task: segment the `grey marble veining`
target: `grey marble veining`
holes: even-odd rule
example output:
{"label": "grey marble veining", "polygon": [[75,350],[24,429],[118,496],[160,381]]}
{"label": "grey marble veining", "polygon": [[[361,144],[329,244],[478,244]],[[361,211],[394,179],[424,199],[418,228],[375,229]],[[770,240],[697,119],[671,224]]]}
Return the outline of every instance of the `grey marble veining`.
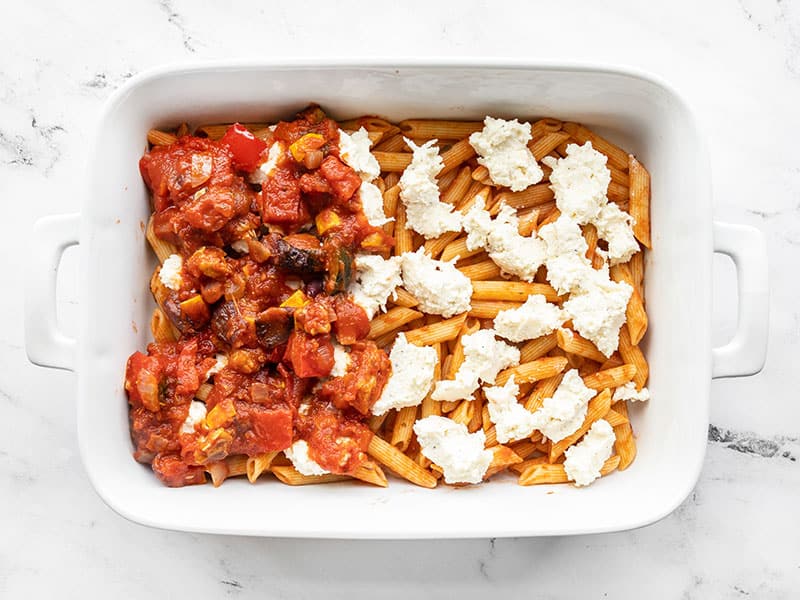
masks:
{"label": "grey marble veining", "polygon": [[[0,300],[0,598],[115,597],[288,598],[487,596],[561,598],[796,598],[800,593],[800,525],[795,517],[800,490],[800,404],[797,400],[800,316],[797,266],[800,262],[800,172],[796,140],[800,130],[800,6],[795,0],[755,0],[653,3],[553,3],[543,6],[511,1],[502,8],[486,1],[412,2],[402,11],[390,2],[269,3],[246,0],[229,9],[212,2],[161,0],[125,3],[35,1],[3,5],[4,34],[0,38],[0,188],[6,209],[6,235],[0,237],[6,292]],[[664,521],[636,531],[590,537],[413,542],[298,541],[205,536],[147,529],[119,518],[96,497],[81,466],[75,436],[74,378],[70,374],[44,371],[27,363],[23,348],[21,280],[26,267],[22,256],[33,221],[42,215],[79,210],[83,170],[93,121],[109,93],[134,74],[160,63],[209,58],[302,56],[489,56],[628,64],[653,72],[672,83],[690,102],[709,143],[717,218],[755,225],[768,234],[772,290],[769,357],[766,369],[755,378],[713,382],[708,454],[699,484],[688,500]],[[60,279],[60,315],[69,333],[77,314],[76,261],[65,259]],[[715,340],[720,344],[735,328],[736,306],[728,293],[715,299]],[[715,273],[714,287],[734,290],[730,270]]]}

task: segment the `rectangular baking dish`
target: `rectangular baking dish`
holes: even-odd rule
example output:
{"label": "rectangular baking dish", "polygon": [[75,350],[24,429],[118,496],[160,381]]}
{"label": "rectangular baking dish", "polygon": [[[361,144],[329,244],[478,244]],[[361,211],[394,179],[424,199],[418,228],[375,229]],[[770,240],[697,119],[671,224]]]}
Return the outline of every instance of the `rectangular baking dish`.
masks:
{"label": "rectangular baking dish", "polygon": [[[624,530],[654,522],[673,511],[693,489],[705,453],[711,377],[753,374],[762,368],[766,350],[768,295],[765,241],[757,229],[712,223],[709,167],[705,149],[689,109],[671,89],[651,77],[627,70],[575,65],[525,64],[473,61],[405,64],[215,63],[157,69],[131,79],[107,101],[88,160],[89,168],[81,214],[47,217],[36,224],[26,302],[26,340],[29,359],[40,365],[73,370],[78,374],[78,437],[84,465],[99,495],[118,513],[138,523],[176,530],[266,536],[350,538],[439,538],[560,535]],[[182,122],[264,121],[288,117],[311,101],[319,102],[337,120],[373,113],[395,120],[411,117],[481,119],[486,115],[531,119],[545,115],[582,122],[638,156],[652,173],[652,219],[654,248],[646,260],[646,299],[651,322],[645,348],[651,364],[651,401],[632,413],[639,453],[632,467],[580,490],[570,486],[519,487],[511,477],[472,487],[425,490],[393,478],[387,490],[346,483],[292,488],[265,477],[255,485],[233,479],[217,490],[208,485],[174,489],[163,487],[149,469],[132,460],[123,379],[126,358],[149,341],[148,323],[153,305],[147,283],[155,263],[143,235],[149,212],[147,193],[137,168],[148,128]],[[732,342],[721,348],[710,347],[712,252],[731,254],[737,264],[739,283],[739,328]],[[82,291],[79,340],[68,339],[58,330],[55,317],[55,275],[61,252],[71,244],[80,244]]]}

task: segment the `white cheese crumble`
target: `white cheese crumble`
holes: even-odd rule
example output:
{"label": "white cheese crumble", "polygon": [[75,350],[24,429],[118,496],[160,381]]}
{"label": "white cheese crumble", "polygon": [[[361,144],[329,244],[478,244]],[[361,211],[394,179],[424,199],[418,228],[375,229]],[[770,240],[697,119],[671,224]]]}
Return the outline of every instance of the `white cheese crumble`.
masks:
{"label": "white cheese crumble", "polygon": [[341,377],[346,374],[351,362],[350,356],[346,348],[335,342],[333,343],[334,353],[334,364],[329,376],[333,377]]}
{"label": "white cheese crumble", "polygon": [[559,386],[551,398],[545,399],[542,406],[534,414],[536,421],[536,428],[552,441],[557,442],[567,437],[580,428],[587,413],[588,403],[597,393],[586,386],[576,370],[572,369],[565,374]]}
{"label": "white cheese crumble", "polygon": [[362,182],[359,191],[359,197],[361,201],[363,211],[370,225],[375,226],[381,226],[395,219],[386,218],[383,206],[383,198],[379,188],[373,184],[368,182]]}
{"label": "white cheese crumble", "polygon": [[485,433],[481,430],[470,434],[466,426],[441,416],[429,416],[416,422],[413,427],[423,455],[441,468],[444,475],[445,482],[449,484],[462,483],[476,484],[481,482],[493,458],[493,453],[485,448]]}
{"label": "white cheese crumble", "polygon": [[226,354],[218,353],[215,357],[216,361],[214,365],[206,372],[205,377],[206,381],[212,376],[218,373],[227,366],[228,362],[228,358]]}
{"label": "white cheese crumble", "polygon": [[307,476],[324,475],[330,472],[322,467],[311,458],[308,453],[309,447],[306,441],[302,440],[298,440],[284,451],[285,456],[290,460],[296,470],[302,474]]}
{"label": "white cheese crumble", "polygon": [[360,129],[352,134],[347,134],[344,130],[339,130],[339,142],[340,156],[343,162],[355,170],[361,176],[364,181],[372,181],[380,175],[380,167],[378,162],[374,155],[370,152],[371,141],[365,128],[361,127]]}
{"label": "white cheese crumble", "polygon": [[247,240],[241,239],[235,241],[231,243],[231,248],[237,252],[241,254],[245,254],[249,253],[249,246]]}
{"label": "white cheese crumble", "polygon": [[472,133],[469,138],[469,143],[479,155],[477,162],[488,169],[490,178],[495,184],[508,187],[513,191],[520,191],[542,180],[543,172],[527,145],[531,138],[531,127],[529,123],[519,123],[517,119],[508,121],[487,116],[484,121],[483,131]]}
{"label": "white cheese crumble", "polygon": [[550,333],[561,326],[566,319],[564,313],[557,305],[548,303],[543,295],[539,294],[529,295],[527,301],[517,308],[500,311],[494,319],[494,328],[498,335],[513,342],[520,342],[536,338]]}
{"label": "white cheese crumble", "polygon": [[574,291],[579,288],[587,278],[592,276],[593,269],[591,263],[586,256],[588,246],[578,224],[567,216],[562,215],[555,221],[540,228],[538,235],[545,242],[546,248],[545,264],[547,268],[547,279],[560,295]]}
{"label": "white cheese crumble", "polygon": [[446,262],[433,259],[426,255],[422,246],[415,253],[407,252],[401,256],[403,285],[419,302],[418,309],[428,314],[442,315],[446,318],[469,310],[472,291],[471,281],[454,266],[454,261]]}
{"label": "white cheese crumble", "polygon": [[582,224],[590,223],[596,216],[601,208],[607,201],[606,194],[611,178],[610,170],[606,167],[607,156],[593,149],[591,142],[587,142],[583,145],[571,144],[567,145],[567,157],[559,159],[548,157],[543,158],[542,162],[553,169],[550,176],[551,188],[555,194],[556,204],[562,214]]}
{"label": "white cheese crumble", "polygon": [[567,475],[578,486],[585,486],[590,484],[601,475],[600,471],[604,463],[611,456],[614,443],[616,438],[612,427],[607,421],[600,419],[594,423],[581,442],[567,449],[565,453],[564,467]]}
{"label": "white cheese crumble", "polygon": [[519,349],[495,338],[495,330],[485,329],[462,337],[464,359],[453,380],[441,380],[437,382],[432,395],[432,399],[452,401],[462,399],[473,399],[472,393],[478,388],[480,381],[493,384],[499,372],[505,368],[519,364],[520,354]]}
{"label": "white cheese crumble", "polygon": [[539,238],[521,236],[518,231],[518,219],[514,209],[506,205],[502,206],[496,218],[492,220],[489,214],[484,208],[483,198],[477,197],[474,206],[465,215],[463,222],[467,235],[467,249],[472,250],[482,247],[486,248],[490,257],[501,269],[504,273],[515,275],[526,281],[532,281],[545,258],[545,244]]}
{"label": "white cheese crumble", "polygon": [[612,202],[607,204],[601,208],[593,223],[597,229],[598,237],[608,242],[608,250],[607,257],[611,265],[627,262],[640,249],[632,230],[633,216],[620,209],[618,205]]}
{"label": "white cheese crumble", "polygon": [[537,418],[516,400],[519,393],[519,387],[511,376],[504,386],[485,387],[483,391],[487,401],[490,419],[495,424],[497,441],[503,443],[530,437],[537,425]]}
{"label": "white cheese crumble", "polygon": [[412,140],[404,139],[413,152],[412,161],[404,171],[399,181],[400,189],[400,198],[406,207],[406,228],[411,229],[422,235],[427,239],[437,237],[448,231],[461,231],[461,213],[453,211],[454,206],[440,201],[440,194],[436,177],[443,167],[443,162],[435,145],[436,140],[431,140],[418,147]]}
{"label": "white cheese crumble", "polygon": [[176,254],[171,254],[163,263],[159,272],[159,278],[162,284],[168,288],[175,291],[180,289],[182,282],[181,272],[183,263],[182,257]]}
{"label": "white cheese crumble", "polygon": [[270,177],[276,168],[279,160],[282,156],[285,150],[284,143],[277,141],[270,146],[268,153],[267,160],[251,173],[249,179],[250,183],[263,184]]}
{"label": "white cheese crumble", "polygon": [[371,320],[379,309],[385,310],[386,302],[394,292],[396,287],[402,284],[401,275],[401,264],[400,257],[385,259],[377,255],[359,254],[355,256],[356,275],[348,290],[353,297],[353,301],[364,309]]}
{"label": "white cheese crumble", "polygon": [[408,342],[404,333],[400,333],[395,341],[389,356],[392,367],[392,373],[379,398],[372,408],[373,415],[382,415],[389,410],[419,405],[428,393],[433,385],[435,367],[439,359],[436,351],[433,347],[425,346],[417,346]]}
{"label": "white cheese crumble", "polygon": [[196,425],[202,422],[206,415],[206,407],[204,403],[196,400],[194,400],[190,403],[188,415],[186,419],[182,425],[180,431],[183,434],[191,434],[195,432]]}
{"label": "white cheese crumble", "polygon": [[648,401],[650,398],[650,394],[647,387],[643,387],[642,389],[637,391],[635,382],[631,381],[617,388],[614,393],[612,399],[615,402],[622,400],[637,401]]}
{"label": "white cheese crumble", "polygon": [[625,323],[627,304],[633,290],[627,283],[610,281],[605,271],[594,271],[591,277],[585,280],[580,289],[573,292],[563,306],[564,311],[572,320],[574,329],[583,337],[592,341],[603,354],[608,357],[618,348],[620,327]]}

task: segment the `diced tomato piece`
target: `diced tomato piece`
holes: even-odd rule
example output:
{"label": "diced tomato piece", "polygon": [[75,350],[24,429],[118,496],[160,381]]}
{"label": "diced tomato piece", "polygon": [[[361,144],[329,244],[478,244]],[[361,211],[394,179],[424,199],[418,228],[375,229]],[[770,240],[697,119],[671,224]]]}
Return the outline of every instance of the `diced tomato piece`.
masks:
{"label": "diced tomato piece", "polygon": [[362,182],[360,176],[350,167],[342,162],[334,156],[328,155],[322,162],[320,166],[319,171],[332,188],[334,193],[341,202],[345,202],[350,199],[359,188]]}
{"label": "diced tomato piece", "polygon": [[366,452],[373,435],[369,428],[354,416],[347,415],[332,407],[316,401],[312,406],[302,437],[309,443],[309,456],[329,472],[351,474],[367,459]]}
{"label": "diced tomato piece", "polygon": [[231,453],[242,453],[251,456],[266,452],[282,450],[290,446],[293,438],[293,412],[287,405],[271,407],[260,404],[245,402],[236,402],[237,417],[234,423],[237,434],[231,446]]}
{"label": "diced tomato piece", "polygon": [[246,214],[250,208],[252,193],[240,180],[236,185],[220,186],[208,186],[203,193],[198,192],[194,198],[186,203],[182,211],[183,218],[193,227],[202,231],[213,232],[220,230],[232,219]]}
{"label": "diced tomato piece", "polygon": [[125,388],[128,392],[130,404],[134,407],[141,406],[152,412],[158,411],[160,404],[160,387],[164,373],[164,364],[159,358],[145,355],[137,351],[128,360],[126,371]]}
{"label": "diced tomato piece", "polygon": [[333,324],[334,332],[339,343],[345,345],[353,344],[355,342],[366,338],[370,330],[370,322],[368,317],[363,308],[359,306],[346,297],[340,295],[336,297],[334,309],[336,314],[336,319]]}
{"label": "diced tomato piece", "polygon": [[175,390],[175,397],[191,399],[199,387],[200,383],[200,377],[196,366],[197,350],[197,342],[193,340],[184,345],[179,354],[176,367],[177,384]]}
{"label": "diced tomato piece", "polygon": [[263,223],[284,223],[301,224],[310,220],[310,214],[302,199],[299,183],[293,172],[288,169],[277,168],[274,173],[263,185],[259,200],[262,219]]}
{"label": "diced tomato piece", "polygon": [[252,133],[239,123],[235,123],[229,127],[224,135],[221,139],[221,142],[229,147],[233,157],[234,166],[238,169],[247,172],[253,171],[258,165],[260,161],[260,156],[267,146],[265,142],[260,139],[255,137]]}
{"label": "diced tomato piece", "polygon": [[205,483],[205,471],[203,467],[199,466],[191,466],[182,461],[180,457],[176,455],[165,455],[159,454],[154,459],[152,463],[153,470],[160,480],[169,487],[182,487],[186,485],[202,484]]}
{"label": "diced tomato piece", "polygon": [[349,355],[350,363],[347,371],[344,376],[331,378],[323,384],[319,392],[321,397],[326,399],[338,408],[343,409],[351,407],[363,415],[369,414],[371,408],[379,398],[391,373],[391,364],[386,353],[370,341],[356,343],[351,346]]}
{"label": "diced tomato piece", "polygon": [[291,364],[296,374],[301,378],[318,377],[323,377],[328,375],[333,367],[334,361],[332,342],[329,335],[312,336],[295,329],[289,337],[285,357]]}

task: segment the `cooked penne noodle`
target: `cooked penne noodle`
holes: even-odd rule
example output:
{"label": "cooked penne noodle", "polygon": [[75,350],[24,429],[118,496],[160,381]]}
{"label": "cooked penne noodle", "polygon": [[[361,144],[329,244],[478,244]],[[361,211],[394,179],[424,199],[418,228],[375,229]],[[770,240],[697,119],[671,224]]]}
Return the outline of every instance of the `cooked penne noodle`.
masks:
{"label": "cooked penne noodle", "polygon": [[522,458],[518,455],[509,447],[501,445],[496,445],[490,448],[493,455],[492,460],[484,476],[485,481],[494,475],[522,462]]}
{"label": "cooked penne noodle", "polygon": [[634,220],[633,231],[636,238],[647,248],[652,248],[650,229],[650,175],[645,168],[633,155],[629,155],[630,191],[630,200],[629,211]]}
{"label": "cooked penne noodle", "polygon": [[483,251],[480,247],[470,250],[467,249],[466,241],[466,237],[459,237],[447,245],[442,252],[439,259],[447,262],[456,258],[462,259],[479,254]]}
{"label": "cooked penne noodle", "polygon": [[560,131],[563,126],[562,122],[553,118],[544,118],[532,123],[531,130],[532,139],[535,140],[549,133]]}
{"label": "cooked penne noodle", "polygon": [[467,137],[455,143],[448,149],[440,154],[444,164],[443,168],[439,175],[442,175],[459,166],[476,154],[474,149],[470,144]]}
{"label": "cooked penne noodle", "polygon": [[613,427],[617,427],[618,426],[629,422],[627,415],[625,415],[612,409],[610,409],[603,418]]}
{"label": "cooked penne noodle", "polygon": [[562,143],[566,142],[570,138],[570,134],[563,131],[557,132],[549,132],[538,138],[535,138],[527,145],[538,162],[540,161]]}
{"label": "cooked penne noodle", "polygon": [[462,400],[454,410],[449,414],[449,418],[456,422],[467,426],[473,418],[475,410],[475,403],[471,400]]}
{"label": "cooked penne noodle", "polygon": [[611,393],[610,389],[605,389],[589,401],[587,413],[580,428],[570,435],[558,442],[551,444],[548,461],[553,464],[568,448],[580,440],[589,430],[594,422],[605,417],[610,409],[611,403]]}
{"label": "cooked penne noodle", "polygon": [[390,443],[401,451],[405,452],[410,442],[413,431],[413,426],[416,420],[418,406],[410,406],[398,410],[395,420]]}
{"label": "cooked penne noodle", "polygon": [[441,403],[442,413],[450,413],[456,409],[460,405],[461,401],[459,399],[454,401],[442,401]]}
{"label": "cooked penne noodle", "polygon": [[380,166],[381,172],[395,172],[402,173],[411,163],[413,154],[404,152],[388,152],[374,151],[373,154]]}
{"label": "cooked penne noodle", "polygon": [[523,304],[518,302],[509,302],[482,300],[472,300],[469,315],[471,317],[482,319],[494,319],[500,311],[518,308]]}
{"label": "cooked penne noodle", "polygon": [[[441,406],[441,402],[433,399],[431,395],[435,386],[432,386],[423,400],[420,407],[420,418],[424,418],[433,415],[438,416],[442,414]],[[437,381],[442,378],[442,366],[441,360],[436,363],[434,370],[434,381]],[[430,345],[436,350],[438,356],[442,357],[442,350],[441,343],[437,342]]]}
{"label": "cooked penne noodle", "polygon": [[150,325],[152,335],[155,342],[159,343],[174,342],[179,338],[179,334],[164,313],[160,307],[156,307],[152,314]]}
{"label": "cooked penne noodle", "polygon": [[649,376],[649,366],[640,348],[632,343],[629,331],[627,325],[623,325],[620,331],[619,342],[619,352],[624,362],[636,366],[636,372],[633,378],[634,383],[636,384],[637,390],[641,390],[646,383]]}
{"label": "cooked penne noodle", "polygon": [[373,147],[372,152],[401,152],[406,148],[406,144],[402,134],[396,134],[387,138],[384,134],[379,143]]}
{"label": "cooked penne noodle", "polygon": [[632,380],[636,374],[636,366],[632,364],[623,364],[622,366],[600,371],[594,374],[584,378],[584,384],[591,389],[600,390],[607,388],[614,388],[619,387]]}
{"label": "cooked penne noodle", "polygon": [[625,187],[630,187],[630,179],[628,173],[625,172],[617,168],[612,165],[607,165],[611,175],[611,180]]}
{"label": "cooked penne noodle", "polygon": [[401,306],[397,306],[384,313],[377,316],[370,322],[370,331],[367,338],[374,339],[396,330],[409,323],[424,316],[420,311],[415,310]]}
{"label": "cooked penne noodle", "polygon": [[616,438],[615,443],[615,451],[620,458],[619,469],[620,471],[627,469],[636,457],[637,450],[632,428],[628,415],[627,402],[622,401],[614,404],[615,411],[625,416],[628,422],[613,427]]}
{"label": "cooked penne noodle", "polygon": [[323,484],[346,481],[350,478],[346,475],[331,474],[317,475],[305,475],[299,472],[292,466],[272,466],[270,470],[276,477],[280,481],[285,484],[293,486],[319,484]]}
{"label": "cooked penne noodle", "polygon": [[496,216],[500,211],[501,206],[505,204],[518,210],[524,210],[529,208],[541,206],[554,200],[554,194],[548,183],[540,183],[529,187],[522,191],[517,192],[505,191],[497,195],[497,200],[493,207],[489,211],[492,216]]}
{"label": "cooked penne noodle", "polygon": [[247,459],[246,466],[246,472],[248,480],[253,483],[257,480],[264,471],[268,471],[270,466],[275,458],[279,453],[277,450],[272,452],[267,452]]}
{"label": "cooked penne noodle", "polygon": [[541,220],[539,224],[539,228],[540,228],[546,225],[555,222],[561,215],[561,211],[555,208],[549,212],[546,217]]}
{"label": "cooked penne noodle", "polygon": [[606,155],[609,163],[618,169],[625,171],[628,169],[628,154],[617,146],[581,125],[576,123],[564,123],[562,128],[566,131],[581,145],[590,140],[594,149]]}
{"label": "cooked penne noodle", "polygon": [[551,333],[525,342],[520,348],[520,362],[525,363],[533,361],[544,356],[557,346],[557,339],[556,332]]}
{"label": "cooked penne noodle", "polygon": [[[486,436],[485,447],[490,448],[495,446],[498,444],[496,434],[496,428],[492,423],[485,431],[485,438]],[[492,421],[487,420],[488,424]]]}
{"label": "cooked penne noodle", "polygon": [[431,345],[436,342],[444,342],[456,338],[467,316],[466,312],[456,316],[431,325],[427,325],[405,332],[406,338],[408,342],[421,346]]}
{"label": "cooked penne noodle", "polygon": [[537,382],[533,391],[524,403],[525,408],[530,412],[535,412],[542,406],[545,399],[552,397],[562,380],[563,374],[560,373],[552,377],[543,379]]}
{"label": "cooked penne noodle", "polygon": [[[595,253],[598,241],[598,235],[596,227],[592,223],[582,226],[583,235],[588,247],[585,257],[592,262],[593,267],[598,268],[595,264],[594,260],[596,253]],[[600,257],[601,261],[601,267],[602,265],[602,257]]]}
{"label": "cooked penne noodle", "polygon": [[637,346],[646,333],[648,326],[648,318],[640,295],[635,287],[626,310],[626,317],[632,341]]}
{"label": "cooked penne noodle", "polygon": [[353,477],[359,480],[381,487],[388,487],[388,480],[380,465],[371,460],[367,460],[359,466],[353,474]]}
{"label": "cooked penne noodle", "polygon": [[628,207],[623,205],[629,202],[629,188],[621,185],[613,181],[611,181],[608,188],[607,195],[608,199],[613,202],[618,203],[623,211]]}
{"label": "cooked penne noodle", "polygon": [[195,398],[204,402],[207,400],[208,396],[213,388],[213,384],[205,383],[200,385],[194,396]]}
{"label": "cooked penne noodle", "polygon": [[624,362],[621,358],[618,352],[615,352],[604,362],[600,366],[599,371],[604,371],[613,368],[623,366]]}
{"label": "cooked penne noodle", "polygon": [[456,206],[464,197],[472,185],[471,170],[469,166],[464,166],[459,169],[455,178],[441,195],[441,201]]}
{"label": "cooked penne noodle", "polygon": [[562,372],[568,363],[567,359],[562,357],[545,357],[507,369],[498,374],[496,381],[496,385],[503,386],[513,374],[516,383],[522,383],[533,382],[552,377]]}
{"label": "cooked penne noodle", "polygon": [[644,273],[644,253],[640,251],[633,255],[628,264],[629,270],[632,276],[634,289],[636,290],[644,303],[644,289],[643,285]]}
{"label": "cooked penne noodle", "polygon": [[528,211],[524,214],[518,214],[518,232],[521,236],[530,237],[537,228],[539,213],[538,209],[534,208]]}
{"label": "cooked penne noodle", "polygon": [[157,129],[150,129],[147,134],[147,142],[154,146],[169,145],[177,141],[177,136],[173,134]]}
{"label": "cooked penne noodle", "polygon": [[398,475],[411,482],[423,487],[430,488],[436,487],[437,483],[437,479],[428,471],[420,466],[410,458],[393,446],[375,434],[371,441],[368,450],[369,455],[381,464]]}
{"label": "cooked penne noodle", "polygon": [[[570,481],[567,475],[563,464],[533,464],[520,474],[518,482],[521,485],[532,485],[547,484],[566,483]],[[600,471],[601,476],[605,476],[616,470],[620,462],[620,456],[612,456],[605,462]]]}
{"label": "cooked penne noodle", "polygon": [[163,263],[170,255],[179,253],[176,246],[157,237],[154,230],[153,219],[151,215],[146,227],[145,236],[151,247],[161,263]]}
{"label": "cooked penne noodle", "polygon": [[557,345],[566,352],[576,355],[588,358],[601,363],[605,361],[606,357],[600,352],[592,342],[582,337],[570,329],[562,328],[556,331],[557,339]]}
{"label": "cooked penne noodle", "polygon": [[483,126],[482,122],[476,121],[434,120],[422,119],[412,119],[401,121],[398,126],[405,136],[414,138],[459,139],[466,138],[472,133],[482,130]]}
{"label": "cooked penne noodle", "polygon": [[530,295],[543,295],[548,302],[557,302],[561,300],[554,288],[547,284],[522,282],[522,281],[483,280],[472,282],[473,289],[472,300],[479,300],[506,301],[524,303]]}
{"label": "cooked penne noodle", "polygon": [[396,184],[387,188],[383,195],[383,206],[386,217],[393,220],[386,223],[383,227],[385,232],[390,235],[394,235],[397,214],[397,210],[399,202],[399,196],[400,188]]}
{"label": "cooked penne noodle", "polygon": [[447,369],[443,373],[444,379],[449,380],[454,379],[464,360],[463,344],[462,340],[464,336],[473,334],[480,329],[480,325],[476,320],[475,322],[465,321],[461,328],[460,334],[459,334],[454,348],[450,354],[450,361],[448,361]]}
{"label": "cooked penne noodle", "polygon": [[449,171],[438,178],[438,185],[440,192],[440,200],[442,194],[446,191],[456,178],[458,176],[459,170],[454,169]]}
{"label": "cooked penne noodle", "polygon": [[189,127],[188,123],[184,122],[182,122],[178,128],[175,135],[178,138],[188,135],[189,131]]}
{"label": "cooked penne noodle", "polygon": [[395,289],[396,298],[392,301],[395,305],[404,307],[408,308],[412,308],[418,305],[419,301],[409,292],[401,287]]}
{"label": "cooked penne noodle", "polygon": [[407,252],[412,252],[414,249],[413,234],[412,230],[407,228],[406,211],[405,207],[401,202],[397,203],[395,215],[395,224],[394,233],[395,243],[394,252],[395,256],[399,256]]}
{"label": "cooked penne noodle", "polygon": [[[519,463],[511,466],[510,470],[518,474],[520,474],[533,465],[537,465],[548,464],[548,457],[545,455],[542,455],[531,458],[528,458]],[[535,452],[535,445],[532,445]]]}
{"label": "cooked penne noodle", "polygon": [[388,411],[381,415],[370,415],[368,422],[368,426],[370,430],[374,433],[378,432],[383,426],[389,415],[391,411]]}
{"label": "cooked penne noodle", "polygon": [[471,175],[472,179],[480,182],[486,185],[494,185],[490,178],[488,168],[482,165],[480,165],[474,169]]}
{"label": "cooked penne noodle", "polygon": [[483,394],[480,393],[475,395],[475,398],[472,402],[473,406],[473,415],[470,421],[467,425],[469,433],[474,433],[483,427],[483,420],[485,401]]}

